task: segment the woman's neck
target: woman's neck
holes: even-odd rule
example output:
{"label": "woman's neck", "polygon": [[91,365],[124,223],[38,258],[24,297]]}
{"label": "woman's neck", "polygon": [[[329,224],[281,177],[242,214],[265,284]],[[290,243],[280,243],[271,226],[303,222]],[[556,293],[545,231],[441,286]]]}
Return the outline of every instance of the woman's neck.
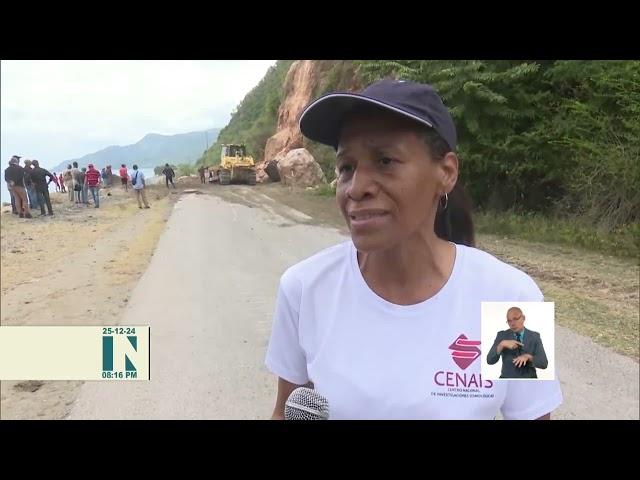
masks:
{"label": "woman's neck", "polygon": [[390,249],[368,253],[358,253],[358,262],[364,279],[371,289],[378,295],[392,303],[400,305],[410,305],[422,302],[432,297],[440,291],[450,277],[455,261],[456,252],[455,245],[440,239],[434,234],[418,234]]}

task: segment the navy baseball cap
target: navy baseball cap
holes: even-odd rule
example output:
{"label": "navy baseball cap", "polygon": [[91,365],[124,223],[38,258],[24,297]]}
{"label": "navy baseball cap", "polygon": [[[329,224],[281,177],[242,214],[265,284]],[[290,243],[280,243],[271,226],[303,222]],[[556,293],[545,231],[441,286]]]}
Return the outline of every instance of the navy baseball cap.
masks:
{"label": "navy baseball cap", "polygon": [[302,113],[299,122],[299,128],[303,135],[314,141],[337,149],[340,133],[344,119],[354,108],[364,105],[374,105],[401,115],[432,128],[445,140],[453,152],[457,147],[457,134],[454,122],[447,108],[432,85],[408,81],[384,79],[371,84],[359,93],[337,92],[325,94],[308,105]]}

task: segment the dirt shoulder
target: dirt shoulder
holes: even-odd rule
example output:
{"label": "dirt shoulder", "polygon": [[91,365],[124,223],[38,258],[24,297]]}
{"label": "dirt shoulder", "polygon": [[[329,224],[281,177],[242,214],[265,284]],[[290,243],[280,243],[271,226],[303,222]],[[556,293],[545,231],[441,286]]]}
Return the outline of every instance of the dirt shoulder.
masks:
{"label": "dirt shoulder", "polygon": [[[524,270],[538,282],[548,301],[556,302],[556,317],[558,324],[588,337],[622,355],[639,360],[639,313],[640,309],[639,280],[640,272],[637,261],[598,254],[580,249],[554,245],[534,243],[489,235],[480,235],[478,239],[479,247],[507,262]],[[332,226],[348,233],[338,209],[334,198],[319,196],[306,190],[288,188],[278,184],[261,184],[255,187],[279,202],[301,211],[312,217],[314,222]]]}
{"label": "dirt shoulder", "polygon": [[[54,216],[39,217],[38,211],[33,219],[20,219],[10,213],[2,215],[1,233],[2,307],[0,314],[0,325],[100,325],[117,324],[133,289],[152,255],[177,195],[170,195],[165,188],[151,186],[146,193],[152,208],[139,210],[131,190],[125,192],[119,188],[101,191],[100,208],[71,204],[64,194],[52,194]],[[0,419],[58,419],[64,417],[82,382],[53,381],[49,382],[18,382],[2,381],[0,385]]]}

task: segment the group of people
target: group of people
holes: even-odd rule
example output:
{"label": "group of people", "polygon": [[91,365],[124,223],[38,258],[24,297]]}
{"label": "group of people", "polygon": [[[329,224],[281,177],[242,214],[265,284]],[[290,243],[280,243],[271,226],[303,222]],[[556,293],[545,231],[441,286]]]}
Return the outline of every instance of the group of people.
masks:
{"label": "group of people", "polygon": [[[96,169],[92,163],[85,167],[79,168],[78,162],[72,162],[60,175],[60,185],[64,188],[63,192],[67,192],[69,197],[69,201],[79,204],[89,205],[88,193],[90,192],[93,200],[94,208],[99,208],[100,197],[99,192],[101,181],[106,181],[105,174],[106,170],[104,168],[102,173]],[[109,186],[110,184],[110,175],[109,177]]]}
{"label": "group of people", "polygon": [[30,210],[39,207],[41,211],[41,215],[45,215],[45,205],[49,215],[53,215],[53,211],[49,194],[49,186],[52,181],[58,182],[56,177],[47,170],[41,167],[38,160],[24,160],[24,166],[20,165],[20,156],[15,155],[9,160],[9,164],[5,171],[4,177],[11,199],[12,213],[17,215],[21,218],[32,218]]}
{"label": "group of people", "polygon": [[[5,172],[5,181],[11,197],[12,213],[22,218],[32,218],[31,210],[39,208],[42,215],[54,215],[49,192],[50,183],[54,183],[56,192],[68,193],[69,201],[78,204],[90,205],[89,194],[90,192],[94,208],[100,208],[100,190],[101,186],[108,188],[112,186],[112,175],[111,166],[104,167],[101,171],[97,170],[92,163],[80,168],[77,161],[68,165],[66,169],[58,175],[40,166],[38,160],[25,160],[21,166],[21,156],[13,155]],[[145,191],[146,184],[144,174],[140,172],[137,165],[133,165],[133,175],[129,175],[126,164],[122,164],[119,172],[123,188],[127,190],[130,183],[134,191],[139,208],[150,208]]]}

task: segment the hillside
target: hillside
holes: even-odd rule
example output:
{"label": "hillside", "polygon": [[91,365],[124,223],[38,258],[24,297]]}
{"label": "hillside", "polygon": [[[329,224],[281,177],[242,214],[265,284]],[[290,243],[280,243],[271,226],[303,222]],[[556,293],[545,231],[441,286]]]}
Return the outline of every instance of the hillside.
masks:
{"label": "hillside", "polygon": [[[207,141],[204,131],[172,135],[163,135],[151,133],[147,135],[135,144],[123,146],[110,146],[97,152],[86,155],[80,158],[62,162],[51,169],[56,172],[63,170],[75,160],[82,166],[92,163],[99,169],[108,165],[112,165],[114,172],[123,163],[129,166],[135,163],[141,168],[151,168],[164,163],[180,164],[193,163],[206,151]],[[219,127],[207,131],[209,145],[215,142],[220,132]]]}
{"label": "hillside", "polygon": [[[230,123],[221,130],[218,140],[222,142],[244,142],[257,161],[271,160],[302,143],[321,166],[328,181],[334,179],[334,151],[303,139],[297,127],[297,120],[305,104],[324,92],[357,89],[384,76],[434,84],[451,111],[458,128],[461,182],[474,202],[481,227],[506,235],[528,235],[530,239],[553,239],[623,255],[637,255],[640,245],[640,61],[526,60],[425,60],[343,61],[279,60],[233,112]],[[217,158],[218,144],[213,147],[212,158]]]}
{"label": "hillside", "polygon": [[[277,133],[287,128],[289,123],[296,121],[295,115],[291,116],[288,108],[293,96],[298,98],[293,102],[298,109],[305,97],[316,96],[329,91],[338,89],[353,90],[361,85],[358,79],[355,61],[307,61],[279,60],[267,72],[259,84],[250,91],[232,113],[230,121],[220,132],[216,143],[211,147],[208,158],[219,159],[221,143],[245,143],[249,154],[253,155],[256,161],[264,161],[268,141]],[[333,178],[333,153],[324,147],[302,140],[305,146],[322,166],[329,180]],[[210,162],[204,154],[196,163],[206,165]],[[294,139],[284,139],[286,143],[292,144]],[[303,89],[304,95],[299,94]]]}

